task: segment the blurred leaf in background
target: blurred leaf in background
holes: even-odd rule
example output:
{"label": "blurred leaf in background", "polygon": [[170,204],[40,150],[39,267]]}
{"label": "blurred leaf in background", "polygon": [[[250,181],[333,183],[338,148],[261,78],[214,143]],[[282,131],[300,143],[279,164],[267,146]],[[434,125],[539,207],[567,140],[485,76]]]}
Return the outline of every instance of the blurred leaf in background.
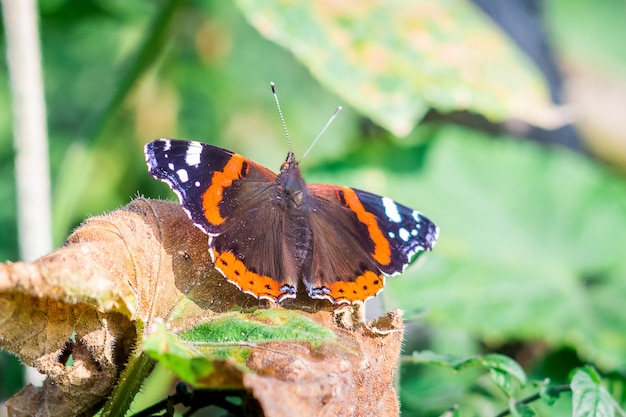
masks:
{"label": "blurred leaf in background", "polygon": [[[545,3],[545,15],[539,2],[510,2],[528,5],[532,16],[545,24],[545,33],[521,30],[551,46],[554,56],[544,51],[560,73],[567,113],[550,102],[550,88],[534,57],[527,56],[495,22],[499,20],[470,1],[388,2],[286,2],[150,1],[40,0],[41,33],[49,122],[56,244],[87,216],[117,208],[137,194],[174,199],[169,189],[146,175],[142,145],[158,136],[194,139],[229,148],[277,170],[288,150],[268,84],[275,80],[295,150],[300,156],[338,104],[346,108],[302,166],[307,181],[349,185],[386,195],[425,213],[441,226],[441,241],[421,268],[411,267],[403,276],[389,279],[383,297],[386,307],[398,306],[406,310],[415,332],[407,334],[406,354],[421,350],[468,355],[502,351],[519,361],[531,378],[565,382],[568,372],[582,362],[591,363],[623,387],[626,351],[623,302],[626,296],[626,180],[626,134],[622,114],[626,104],[626,65],[622,19],[626,8],[622,1],[556,0]],[[460,415],[482,415],[507,409],[506,398],[472,371],[456,374],[410,362],[401,372],[403,415],[440,415],[458,403]],[[14,182],[10,119],[6,111],[0,118],[0,209],[0,258],[17,259]],[[566,121],[572,115],[590,154],[525,141]],[[571,404],[558,400],[554,406],[536,406],[540,415],[571,415]],[[8,83],[0,83],[0,103],[9,108]],[[6,67],[1,66],[0,77],[6,80]]]}
{"label": "blurred leaf in background", "polygon": [[329,3],[289,3],[239,0],[238,4],[250,21],[262,34],[291,50],[323,84],[335,91],[357,110],[398,136],[406,136],[431,107],[443,112],[467,110],[482,114],[492,120],[517,118],[537,124],[550,123],[547,116],[552,113],[545,86],[538,72],[518,50],[488,20],[476,7],[467,1],[393,2],[384,1]]}

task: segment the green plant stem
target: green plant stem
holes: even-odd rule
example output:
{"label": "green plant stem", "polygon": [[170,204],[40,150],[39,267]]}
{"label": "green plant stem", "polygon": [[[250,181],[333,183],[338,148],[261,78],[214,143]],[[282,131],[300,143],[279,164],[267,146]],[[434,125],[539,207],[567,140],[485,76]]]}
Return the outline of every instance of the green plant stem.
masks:
{"label": "green plant stem", "polygon": [[[522,405],[529,404],[541,398],[540,393],[536,393],[532,395],[516,402],[515,405]],[[550,388],[553,390],[559,392],[566,392],[571,391],[571,387],[568,383],[567,385],[559,385]],[[508,415],[511,413],[510,409],[505,409],[494,417],[503,417]]]}
{"label": "green plant stem", "polygon": [[139,390],[145,379],[153,369],[155,362],[146,354],[136,348],[120,378],[109,399],[102,410],[101,417],[121,417],[125,416],[135,396]]}

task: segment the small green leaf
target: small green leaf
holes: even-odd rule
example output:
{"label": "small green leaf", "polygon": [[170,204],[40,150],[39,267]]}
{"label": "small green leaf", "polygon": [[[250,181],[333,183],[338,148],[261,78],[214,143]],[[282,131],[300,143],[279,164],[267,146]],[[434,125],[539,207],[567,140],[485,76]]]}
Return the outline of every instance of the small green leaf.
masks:
{"label": "small green leaf", "polygon": [[550,381],[546,380],[540,384],[539,389],[539,394],[542,400],[548,405],[553,405],[560,397],[561,391],[550,385]]}
{"label": "small green leaf", "polygon": [[149,356],[158,361],[178,375],[182,379],[198,387],[200,379],[208,376],[213,372],[214,368],[211,360],[203,355],[201,351],[185,343],[172,334],[167,331],[163,323],[158,323],[154,332],[145,338],[143,343],[142,348]]}
{"label": "small green leaf", "polygon": [[506,356],[498,354],[489,354],[482,357],[483,366],[500,371],[516,379],[519,384],[524,385],[527,383],[527,378],[525,373],[519,364],[512,359]]}
{"label": "small green leaf", "polygon": [[433,364],[452,368],[458,371],[466,367],[475,366],[478,358],[476,355],[467,355],[441,354],[430,351],[423,351],[419,352],[414,352],[412,356],[413,363],[422,363]]}
{"label": "small green leaf", "polygon": [[536,416],[536,413],[526,404],[513,404],[515,403],[511,404],[509,410],[510,408],[511,415],[515,417],[532,417]]}
{"label": "small green leaf", "polygon": [[425,351],[421,352],[415,352],[412,356],[413,361],[419,363],[429,363],[448,367],[458,371],[467,368],[485,368],[489,370],[492,379],[510,398],[517,388],[518,384],[522,386],[526,384],[527,379],[525,374],[517,362],[505,356],[496,354],[492,354],[484,356],[474,355],[467,356],[438,354],[430,351]]}
{"label": "small green leaf", "polygon": [[493,382],[510,398],[512,398],[517,388],[516,380],[515,380],[507,373],[499,369],[493,368],[489,368],[489,374]]}
{"label": "small green leaf", "polygon": [[572,397],[573,417],[613,417],[615,414],[614,402],[607,390],[599,384],[591,374],[597,375],[596,371],[590,372],[590,368],[576,370],[571,382],[573,396]]}

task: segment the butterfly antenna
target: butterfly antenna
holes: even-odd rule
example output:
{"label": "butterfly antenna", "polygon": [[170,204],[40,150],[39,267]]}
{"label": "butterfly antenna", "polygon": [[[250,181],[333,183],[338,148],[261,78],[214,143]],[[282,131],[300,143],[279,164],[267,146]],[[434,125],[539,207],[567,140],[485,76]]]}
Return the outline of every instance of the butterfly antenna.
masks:
{"label": "butterfly antenna", "polygon": [[322,136],[329,126],[337,116],[342,109],[342,107],[338,106],[336,110],[335,110],[333,114],[317,136],[313,141],[300,160],[301,161],[303,160],[313,147],[319,139]]}
{"label": "butterfly antenna", "polygon": [[274,96],[277,107],[285,135],[287,139],[289,152],[292,154],[292,149],[290,137],[288,131],[280,105],[278,97],[276,91],[274,82],[270,83],[273,95]]}

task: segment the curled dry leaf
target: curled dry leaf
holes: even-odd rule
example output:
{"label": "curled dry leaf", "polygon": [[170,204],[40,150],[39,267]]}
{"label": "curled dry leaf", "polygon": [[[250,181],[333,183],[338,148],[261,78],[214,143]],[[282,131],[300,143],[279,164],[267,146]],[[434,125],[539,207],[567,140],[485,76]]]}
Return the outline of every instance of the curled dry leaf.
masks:
{"label": "curled dry leaf", "polygon": [[[48,376],[42,387],[28,386],[6,403],[11,415],[34,415],[63,416],[92,414],[101,407],[118,381],[137,343],[148,339],[161,322],[170,333],[177,334],[207,323],[231,323],[223,319],[239,312],[267,307],[267,303],[242,293],[212,268],[207,248],[208,238],[193,225],[177,203],[138,199],[111,214],[90,218],[70,236],[62,248],[31,263],[0,263],[0,347],[15,353],[27,364],[35,367]],[[269,338],[254,341],[229,339],[227,345],[246,347],[245,354],[234,360],[228,357],[206,377],[206,381],[224,380],[222,371],[229,367],[229,384],[250,389],[266,416],[301,415],[384,415],[398,414],[398,403],[391,383],[400,349],[402,323],[398,314],[389,314],[384,327],[391,330],[383,333],[373,331],[363,326],[356,330],[346,329],[335,320],[330,303],[301,296],[285,305],[291,313],[331,331],[337,338],[316,343],[300,340],[291,333],[272,333],[281,323],[267,322]],[[199,352],[217,364],[210,346],[224,346],[220,340],[183,341],[191,349],[201,345]],[[278,334],[285,339],[278,342],[274,334]],[[224,328],[214,334],[225,335]]]}

